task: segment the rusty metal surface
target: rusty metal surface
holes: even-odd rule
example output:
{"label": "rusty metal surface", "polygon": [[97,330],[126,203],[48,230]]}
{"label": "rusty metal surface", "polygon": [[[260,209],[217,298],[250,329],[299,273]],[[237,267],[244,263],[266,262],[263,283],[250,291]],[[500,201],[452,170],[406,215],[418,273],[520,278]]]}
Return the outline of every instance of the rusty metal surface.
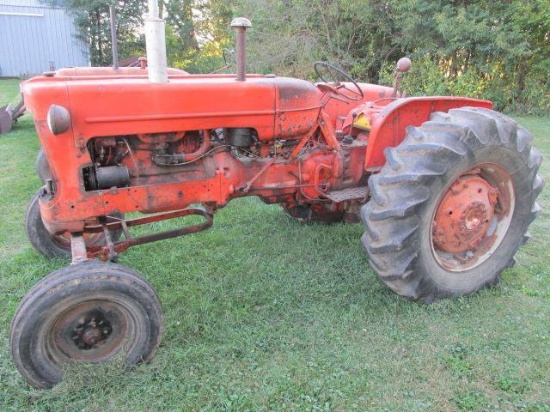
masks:
{"label": "rusty metal surface", "polygon": [[236,30],[236,41],[237,57],[236,61],[237,63],[237,81],[246,81],[246,30],[251,27],[251,23],[248,19],[244,18],[235,18],[231,23],[231,27]]}
{"label": "rusty metal surface", "polygon": [[369,190],[368,186],[360,186],[358,187],[354,187],[325,193],[325,196],[334,202],[338,203],[349,200],[357,199],[361,199],[365,202],[369,195]]}
{"label": "rusty metal surface", "polygon": [[[406,134],[406,128],[410,126],[418,126],[429,120],[431,114],[435,112],[447,112],[453,108],[466,107],[479,107],[492,108],[491,101],[459,97],[412,97],[410,98],[385,98],[373,103],[368,103],[357,107],[353,113],[363,112],[368,116],[371,127],[369,135],[369,142],[364,168],[372,170],[381,168],[387,162],[383,151],[389,147],[395,147],[403,140]],[[351,112],[346,121],[347,125],[353,123]]]}
{"label": "rusty metal surface", "polygon": [[493,188],[488,182],[478,176],[465,176],[456,180],[444,196],[438,208],[434,221],[433,236],[436,247],[449,253],[461,253],[471,248],[484,237],[494,216],[494,207],[496,200],[497,188]]}
{"label": "rusty metal surface", "polygon": [[[207,211],[202,209],[185,209],[165,213],[161,213],[127,220],[123,219],[108,222],[98,225],[91,225],[86,227],[84,233],[88,234],[112,232],[122,229],[125,235],[126,239],[114,242],[106,234],[107,244],[103,246],[92,246],[87,248],[89,258],[94,258],[111,259],[114,253],[120,253],[132,246],[140,245],[199,232],[207,229],[211,227],[213,223],[213,215]],[[171,219],[184,217],[194,215],[204,217],[204,222],[172,230],[145,235],[138,237],[133,237],[128,229],[132,227],[140,226]]]}
{"label": "rusty metal surface", "polygon": [[514,191],[511,184],[511,176],[502,168],[496,164],[489,163],[478,165],[455,180],[442,196],[434,215],[431,230],[432,246],[436,259],[449,270],[456,271],[467,270],[482,263],[491,255],[493,250],[498,247],[508,229],[513,211],[514,197]]}
{"label": "rusty metal surface", "polygon": [[0,108],[0,134],[4,134],[9,133],[19,118],[25,113],[26,109],[23,99],[16,106],[12,106],[11,104],[6,105]]}
{"label": "rusty metal surface", "polygon": [[90,299],[72,307],[62,313],[58,316],[51,332],[48,336],[51,356],[59,362],[63,362],[69,359],[74,361],[97,362],[110,357],[122,350],[132,327],[132,318],[124,306],[104,299]]}
{"label": "rusty metal surface", "polygon": [[12,128],[13,124],[13,120],[11,114],[9,110],[9,105],[7,105],[0,108],[0,134],[5,134],[9,132]]}

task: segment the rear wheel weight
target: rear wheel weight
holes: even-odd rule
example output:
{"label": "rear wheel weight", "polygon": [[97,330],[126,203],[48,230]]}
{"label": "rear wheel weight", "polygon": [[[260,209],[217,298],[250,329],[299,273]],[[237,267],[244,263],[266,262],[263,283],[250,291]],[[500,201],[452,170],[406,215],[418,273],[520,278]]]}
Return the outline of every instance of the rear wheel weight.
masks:
{"label": "rear wheel weight", "polygon": [[417,128],[410,128],[403,143],[387,152],[388,163],[379,174],[371,176],[369,183],[373,194],[371,201],[362,208],[361,214],[366,230],[362,240],[372,266],[384,283],[397,293],[408,298],[430,301],[474,292],[484,286],[497,283],[499,274],[513,263],[513,256],[524,242],[527,229],[539,210],[536,199],[542,187],[542,179],[537,173],[541,160],[539,152],[531,146],[531,137],[527,131],[505,116],[487,109],[463,108],[450,110],[449,114],[435,113],[430,121]]}
{"label": "rear wheel weight", "polygon": [[127,364],[132,365],[149,361],[157,350],[164,330],[162,309],[157,296],[152,287],[135,272],[123,266],[92,261],[88,261],[67,267],[52,273],[36,284],[23,299],[12,323],[10,341],[15,364],[28,383],[38,388],[49,388],[63,380],[63,365],[72,362],[99,363],[107,362],[119,353],[123,353]]}

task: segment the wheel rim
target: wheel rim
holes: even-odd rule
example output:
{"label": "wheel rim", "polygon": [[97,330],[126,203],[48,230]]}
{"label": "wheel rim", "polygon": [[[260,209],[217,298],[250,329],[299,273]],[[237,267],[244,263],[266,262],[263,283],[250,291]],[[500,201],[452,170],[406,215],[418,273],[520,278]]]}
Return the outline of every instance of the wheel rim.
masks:
{"label": "wheel rim", "polygon": [[500,245],[509,228],[514,210],[515,196],[510,174],[496,164],[489,163],[478,165],[459,176],[447,189],[439,201],[434,213],[431,226],[431,242],[432,252],[437,262],[448,271],[457,272],[467,271],[480,265],[487,260]]}
{"label": "wheel rim", "polygon": [[129,352],[132,346],[131,337],[139,335],[139,324],[133,313],[132,309],[121,303],[111,300],[96,299],[79,303],[63,311],[56,316],[51,328],[45,338],[44,344],[47,352],[57,363],[65,363],[70,360],[75,361],[94,363],[105,361],[118,353],[123,349]]}

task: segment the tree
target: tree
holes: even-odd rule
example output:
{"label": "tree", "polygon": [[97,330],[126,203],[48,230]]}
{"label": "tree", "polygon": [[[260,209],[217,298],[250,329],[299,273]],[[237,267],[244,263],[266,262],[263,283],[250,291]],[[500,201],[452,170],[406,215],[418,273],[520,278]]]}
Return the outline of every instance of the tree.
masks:
{"label": "tree", "polygon": [[169,65],[195,72],[210,72],[218,68],[221,63],[222,49],[228,45],[229,41],[227,36],[232,15],[228,2],[223,0],[162,0],[161,3],[167,27],[167,50]]}
{"label": "tree", "polygon": [[266,1],[238,0],[234,14],[242,14],[251,18],[253,23],[253,28],[250,33],[252,67],[264,67],[269,71],[274,71],[281,74],[305,77],[311,76],[313,61],[318,60],[326,60],[336,64],[351,72],[359,80],[377,82],[382,68],[388,60],[394,61],[399,57],[399,47],[394,40],[395,25],[392,15],[392,2],[377,0],[362,2],[350,0],[300,0],[294,1],[284,0]]}
{"label": "tree", "polygon": [[144,38],[138,34],[143,24],[142,16],[145,11],[145,2],[133,0],[40,0],[44,3],[55,6],[65,7],[75,18],[75,22],[79,29],[79,36],[88,46],[90,61],[93,66],[107,66],[112,64],[112,47],[111,40],[109,6],[114,4],[117,17],[117,34],[120,60],[131,56],[138,52],[143,55],[144,45]]}
{"label": "tree", "polygon": [[[452,1],[429,2],[422,0],[404,0],[396,3],[394,17],[400,30],[397,43],[403,51],[421,63],[416,72],[409,79],[412,84],[421,85],[418,92],[430,94],[436,88],[446,94],[459,94],[487,98],[494,101],[498,109],[519,109],[518,104],[550,110],[549,95],[549,74],[550,55],[547,45],[550,38],[550,10],[544,0],[512,0],[504,2]],[[432,87],[421,81],[429,77]]]}
{"label": "tree", "polygon": [[361,81],[390,82],[390,75],[398,58],[407,55],[413,59],[413,67],[406,81],[409,92],[417,94],[453,94],[492,99],[498,109],[527,106],[550,111],[550,95],[548,74],[550,70],[550,11],[547,0],[511,0],[499,2],[481,2],[473,0],[369,0],[362,2],[350,0],[235,0],[234,15],[244,15],[251,18],[253,25],[249,41],[250,61],[249,66],[261,72],[275,71],[279,74],[310,77],[312,64],[317,59],[330,61],[344,68]]}

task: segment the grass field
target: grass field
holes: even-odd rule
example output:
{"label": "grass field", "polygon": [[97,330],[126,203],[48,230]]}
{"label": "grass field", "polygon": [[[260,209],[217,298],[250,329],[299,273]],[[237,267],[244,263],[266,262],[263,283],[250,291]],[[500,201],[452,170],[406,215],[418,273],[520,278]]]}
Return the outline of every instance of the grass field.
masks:
{"label": "grass field", "polygon": [[[0,136],[0,320],[0,411],[454,411],[550,411],[550,216],[549,192],[544,190],[539,198],[543,211],[531,228],[532,240],[518,252],[518,265],[504,272],[500,286],[463,298],[427,305],[403,300],[384,287],[369,267],[360,243],[361,225],[302,225],[287,218],[277,206],[266,206],[254,198],[234,201],[216,215],[214,227],[207,232],[133,248],[121,256],[120,262],[141,272],[156,288],[165,309],[166,331],[162,345],[152,363],[124,372],[119,364],[71,369],[68,380],[50,390],[36,390],[27,385],[12,364],[9,342],[10,321],[22,297],[38,279],[68,263],[63,260],[48,260],[35,252],[25,238],[23,218],[27,203],[40,184],[33,167],[38,144],[30,115],[25,115],[10,134]],[[533,132],[536,145],[550,158],[550,118],[515,118]],[[0,103],[17,100],[17,81],[0,81]],[[541,175],[549,176],[550,161],[542,164]]]}

